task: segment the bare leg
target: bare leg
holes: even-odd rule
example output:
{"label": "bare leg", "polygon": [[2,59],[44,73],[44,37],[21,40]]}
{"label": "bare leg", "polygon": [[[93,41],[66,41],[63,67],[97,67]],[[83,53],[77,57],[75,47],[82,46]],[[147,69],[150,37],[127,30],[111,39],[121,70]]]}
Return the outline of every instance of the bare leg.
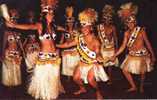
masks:
{"label": "bare leg", "polygon": [[122,70],[124,75],[128,81],[131,86],[127,91],[129,92],[134,91],[138,90],[137,89],[137,88],[131,75],[129,72],[125,71],[125,69]]}
{"label": "bare leg", "polygon": [[102,96],[97,84],[96,79],[95,81],[94,70],[92,68],[88,73],[88,81],[91,86],[95,89],[96,94],[96,98],[99,99],[103,99],[103,96]]}
{"label": "bare leg", "polygon": [[141,78],[140,87],[140,93],[144,93],[144,86],[145,74],[141,74]]}
{"label": "bare leg", "polygon": [[80,73],[80,72],[79,68],[77,68],[74,73],[73,79],[75,83],[79,86],[80,89],[72,94],[77,95],[78,95],[82,93],[85,93],[86,91],[85,86],[84,88],[83,83],[80,76],[81,76]]}

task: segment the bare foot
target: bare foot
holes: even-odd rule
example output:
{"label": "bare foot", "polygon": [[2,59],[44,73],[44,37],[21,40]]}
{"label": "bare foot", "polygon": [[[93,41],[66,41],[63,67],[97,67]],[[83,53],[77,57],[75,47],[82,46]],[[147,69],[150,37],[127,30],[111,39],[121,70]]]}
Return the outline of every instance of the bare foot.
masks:
{"label": "bare foot", "polygon": [[136,87],[132,87],[128,89],[127,92],[133,92],[137,91],[137,88]]}
{"label": "bare foot", "polygon": [[86,89],[82,88],[84,89],[80,89],[72,94],[76,95],[79,95],[83,93],[86,93]]}
{"label": "bare foot", "polygon": [[96,92],[96,96],[97,100],[103,100],[103,97],[100,92]]}

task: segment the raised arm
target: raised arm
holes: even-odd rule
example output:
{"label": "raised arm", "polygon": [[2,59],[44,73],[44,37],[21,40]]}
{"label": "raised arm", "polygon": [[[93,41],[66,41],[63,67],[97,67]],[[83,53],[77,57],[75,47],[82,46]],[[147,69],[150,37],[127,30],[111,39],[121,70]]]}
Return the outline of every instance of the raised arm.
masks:
{"label": "raised arm", "polygon": [[41,26],[40,25],[39,23],[33,24],[15,24],[10,22],[6,22],[7,27],[19,29],[26,30],[39,30],[37,29]]}
{"label": "raised arm", "polygon": [[156,58],[155,57],[155,53],[154,55],[153,49],[148,38],[146,33],[144,29],[142,32],[142,34],[144,39],[145,45],[146,43],[147,48],[151,54],[152,59],[153,63],[155,62]]}

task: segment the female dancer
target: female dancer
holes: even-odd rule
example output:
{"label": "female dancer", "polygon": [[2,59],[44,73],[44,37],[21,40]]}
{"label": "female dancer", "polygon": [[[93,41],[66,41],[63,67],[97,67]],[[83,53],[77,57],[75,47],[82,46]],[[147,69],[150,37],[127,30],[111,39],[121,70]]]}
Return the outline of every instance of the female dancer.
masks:
{"label": "female dancer", "polygon": [[103,98],[98,87],[98,85],[96,81],[100,80],[105,81],[109,80],[108,79],[108,77],[106,73],[104,72],[103,68],[104,67],[99,64],[98,65],[98,61],[102,61],[102,59],[100,56],[100,44],[98,40],[95,36],[93,32],[93,28],[92,26],[97,19],[97,12],[93,9],[89,8],[83,11],[79,14],[79,19],[82,27],[81,28],[81,34],[73,40],[74,41],[64,43],[59,45],[57,45],[57,47],[62,48],[67,48],[75,46],[77,46],[78,51],[80,55],[80,61],[76,69],[75,70],[73,77],[74,80],[78,85],[80,89],[73,94],[78,95],[82,93],[85,93],[86,91],[85,87],[83,86],[83,82],[86,83],[90,82],[89,83],[94,89],[95,90],[97,99],[101,99]]}
{"label": "female dancer", "polygon": [[[56,99],[61,91],[62,93],[63,91],[63,89],[61,85],[60,78],[60,59],[55,47],[54,42],[56,38],[56,36],[53,25],[54,15],[54,7],[56,4],[56,0],[48,0],[47,2],[44,0],[42,2],[42,21],[38,23],[26,25],[25,23],[24,25],[12,24],[8,23],[8,26],[14,28],[22,29],[27,30],[37,30],[39,34],[39,38],[41,43],[41,48],[38,57],[38,61],[37,59],[36,65],[34,69],[30,84],[28,88],[28,93],[35,97],[37,99],[47,99],[45,100]],[[58,29],[60,29],[59,27]]]}
{"label": "female dancer", "polygon": [[27,39],[25,43],[26,43],[25,48],[26,56],[25,60],[27,67],[27,72],[32,72],[35,66],[37,58],[38,58],[38,54],[40,50],[40,47],[38,41],[36,40],[36,36],[33,34],[29,34]]}
{"label": "female dancer", "polygon": [[[18,45],[20,41],[20,37],[18,33],[13,30],[9,28],[7,28],[5,32],[5,36],[7,40],[4,39],[3,44],[5,44],[4,54],[2,64],[3,62],[2,73],[2,83],[7,86],[16,86],[21,84],[22,83],[21,74],[21,62],[22,58],[20,50],[18,47],[20,45]],[[11,16],[10,18],[12,23],[17,23],[17,18],[19,17],[18,13],[16,9],[10,9],[9,11]]]}
{"label": "female dancer", "polygon": [[142,94],[144,91],[144,84],[145,74],[146,72],[150,72],[152,70],[152,66],[151,66],[155,61],[156,59],[152,48],[147,36],[146,32],[144,28],[137,25],[136,19],[135,15],[137,12],[135,8],[137,8],[136,6],[131,3],[127,3],[121,6],[122,9],[119,12],[121,18],[122,16],[124,23],[125,21],[125,25],[127,25],[128,29],[125,33],[124,35],[124,39],[122,44],[118,51],[116,53],[112,58],[112,60],[114,60],[116,56],[120,55],[124,50],[126,48],[129,50],[128,54],[123,62],[121,66],[123,73],[131,86],[128,90],[128,92],[135,91],[137,90],[137,87],[133,79],[131,74],[136,74],[141,76],[140,91]]}
{"label": "female dancer", "polygon": [[[79,61],[79,53],[77,51],[76,46],[69,48],[62,51],[62,59],[63,63],[61,64],[63,65],[62,68],[62,74],[68,76],[73,76],[73,73]],[[66,22],[67,20],[66,25],[66,30],[67,28],[68,32],[64,33],[64,38],[61,40],[64,42],[69,42],[69,43],[75,39],[75,38],[78,34],[78,33],[75,29],[75,23],[76,25],[74,18],[72,14],[73,14],[73,7],[71,6],[72,7],[67,7],[66,10],[66,18],[67,18]]]}
{"label": "female dancer", "polygon": [[[101,45],[101,53],[103,58],[106,59],[112,57],[115,53],[118,43],[116,42],[118,41],[117,36],[116,29],[114,25],[113,24],[113,17],[114,11],[112,6],[110,5],[105,5],[102,12],[103,13],[102,18],[102,23],[97,26],[98,34],[98,35],[100,39],[102,44]],[[109,61],[109,62],[104,63],[104,67],[108,67],[108,72],[110,80],[108,84],[111,84],[112,82],[112,66],[118,66],[118,59],[117,59],[113,62]]]}

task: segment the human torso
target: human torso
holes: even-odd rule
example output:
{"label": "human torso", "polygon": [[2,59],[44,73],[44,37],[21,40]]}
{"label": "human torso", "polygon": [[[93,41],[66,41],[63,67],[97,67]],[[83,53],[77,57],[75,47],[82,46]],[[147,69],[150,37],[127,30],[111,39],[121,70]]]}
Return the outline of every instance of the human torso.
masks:
{"label": "human torso", "polygon": [[114,41],[113,30],[113,26],[111,25],[107,25],[109,26],[102,24],[101,23],[98,27],[98,31],[99,37],[103,46],[105,47],[103,48],[113,48],[114,46]]}
{"label": "human torso", "polygon": [[55,44],[56,35],[54,29],[51,30],[51,31],[43,33],[39,35],[39,38],[41,42],[41,51],[44,52],[55,52],[56,51]]}
{"label": "human torso", "polygon": [[88,64],[95,62],[96,61],[95,58],[96,60],[96,55],[95,48],[97,48],[95,45],[95,40],[96,42],[95,38],[88,40],[88,38],[83,36],[84,35],[79,35],[77,48],[79,53],[80,53],[80,55],[82,62],[86,63],[90,63]]}
{"label": "human torso", "polygon": [[68,33],[69,32],[64,33],[64,36],[65,42],[70,42],[74,40],[78,33],[74,30],[72,30],[70,34],[70,32]]}
{"label": "human torso", "polygon": [[[144,40],[142,32],[143,32],[143,29],[141,28],[133,44],[131,45],[133,46],[128,47],[129,53],[133,53],[131,54],[136,53],[138,53],[142,55],[145,53],[146,55],[148,53],[144,43]],[[133,31],[130,31],[127,38],[128,38],[128,42],[131,36],[132,32]],[[127,44],[127,46],[128,46],[128,45]]]}

